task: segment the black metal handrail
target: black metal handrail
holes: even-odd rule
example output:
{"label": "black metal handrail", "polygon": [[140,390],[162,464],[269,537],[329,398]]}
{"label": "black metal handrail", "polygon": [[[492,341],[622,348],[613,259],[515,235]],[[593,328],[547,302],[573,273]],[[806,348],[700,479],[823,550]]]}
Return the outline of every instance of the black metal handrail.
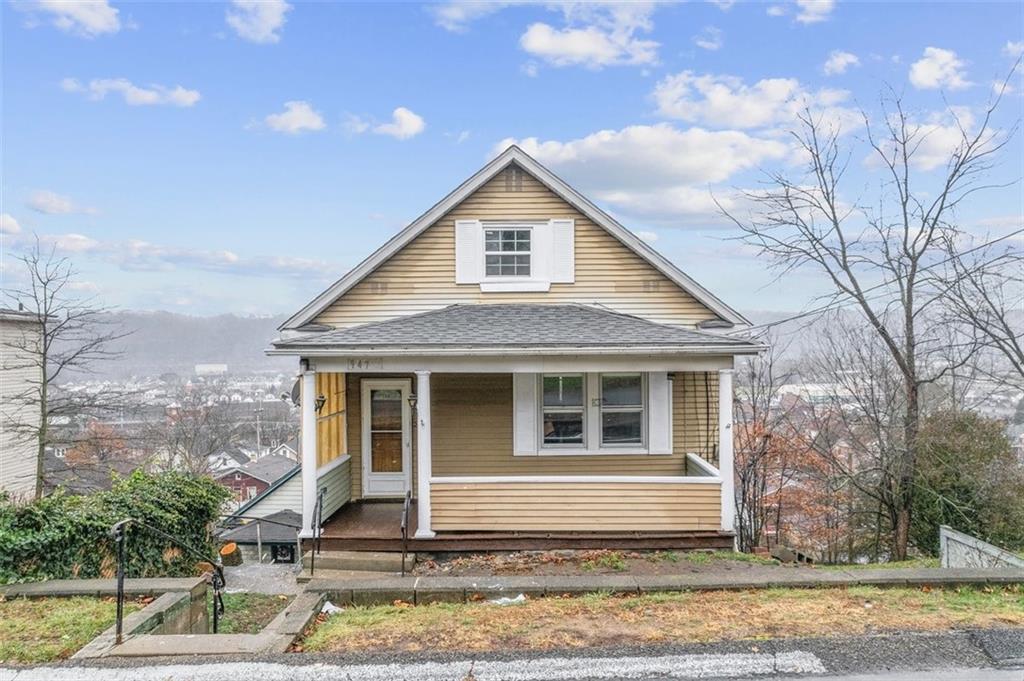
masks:
{"label": "black metal handrail", "polygon": [[213,623],[213,634],[218,632],[219,618],[224,612],[223,591],[226,584],[222,563],[219,556],[212,559],[201,551],[183,542],[174,536],[140,520],[132,518],[126,518],[116,523],[111,527],[110,534],[117,547],[117,584],[116,607],[116,645],[123,643],[123,617],[125,597],[124,584],[126,569],[126,560],[125,549],[127,538],[127,530],[130,525],[136,525],[169,541],[190,553],[201,561],[211,564],[214,569],[211,579],[214,592]]}
{"label": "black metal handrail", "polygon": [[411,507],[411,490],[407,490],[405,497],[400,525],[402,544],[401,577],[404,577],[406,570],[406,560],[407,552],[409,515]]}
{"label": "black metal handrail", "polygon": [[316,502],[313,509],[311,523],[312,538],[310,569],[310,578],[315,574],[315,563],[316,555],[320,554],[321,542],[321,535],[323,503],[326,488],[321,488],[318,494]]}

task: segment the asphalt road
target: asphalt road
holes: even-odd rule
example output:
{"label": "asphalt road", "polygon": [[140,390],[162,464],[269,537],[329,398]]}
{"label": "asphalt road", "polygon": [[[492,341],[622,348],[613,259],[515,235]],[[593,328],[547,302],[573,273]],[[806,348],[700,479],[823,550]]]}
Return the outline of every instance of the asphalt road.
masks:
{"label": "asphalt road", "polygon": [[1024,629],[934,634],[896,634],[839,638],[744,641],[713,644],[548,651],[510,651],[470,656],[445,653],[298,654],[207,660],[198,665],[195,660],[110,659],[83,667],[72,664],[24,669],[0,669],[0,681],[470,681],[600,681],[674,679],[790,679],[823,678],[848,681],[1024,681]]}

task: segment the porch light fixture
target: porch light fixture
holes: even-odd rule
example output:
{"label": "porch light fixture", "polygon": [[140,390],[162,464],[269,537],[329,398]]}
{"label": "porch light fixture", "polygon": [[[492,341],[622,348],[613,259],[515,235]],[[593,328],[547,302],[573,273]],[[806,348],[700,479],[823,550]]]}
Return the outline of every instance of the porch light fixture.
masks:
{"label": "porch light fixture", "polygon": [[327,399],[322,393],[315,398],[314,404],[316,413],[319,414],[322,410],[326,403]]}
{"label": "porch light fixture", "polygon": [[408,403],[411,409],[415,411],[417,403],[417,395],[411,392],[408,398]]}

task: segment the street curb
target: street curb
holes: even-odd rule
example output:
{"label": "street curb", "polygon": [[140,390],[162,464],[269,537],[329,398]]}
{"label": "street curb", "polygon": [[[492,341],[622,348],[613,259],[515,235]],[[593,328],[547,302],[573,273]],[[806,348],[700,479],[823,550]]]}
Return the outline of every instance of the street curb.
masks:
{"label": "street curb", "polygon": [[471,602],[521,594],[532,596],[554,596],[602,593],[634,594],[688,591],[741,590],[775,588],[818,588],[868,586],[887,587],[943,587],[1024,584],[1024,570],[1009,568],[991,569],[942,569],[938,568],[818,571],[807,567],[789,571],[780,570],[778,574],[749,576],[739,575],[688,574],[651,576],[599,575],[576,576],[394,577],[371,579],[313,579],[304,586],[307,592],[325,594],[335,604],[364,606],[390,604],[396,601],[419,604],[442,602]]}

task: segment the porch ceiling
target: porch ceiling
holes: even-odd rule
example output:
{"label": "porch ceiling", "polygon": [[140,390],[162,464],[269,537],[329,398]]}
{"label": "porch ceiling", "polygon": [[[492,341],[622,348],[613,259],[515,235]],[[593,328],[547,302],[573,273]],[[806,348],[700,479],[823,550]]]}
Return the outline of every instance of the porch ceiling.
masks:
{"label": "porch ceiling", "polygon": [[484,352],[498,350],[546,350],[553,354],[578,352],[582,350],[605,350],[633,348],[640,352],[655,350],[680,352],[693,351],[714,352],[718,354],[749,354],[758,352],[763,346],[747,340],[652,322],[638,317],[580,304],[479,304],[475,305],[453,305],[442,309],[346,329],[328,330],[273,342],[275,350],[280,353],[299,354],[304,350],[353,351],[357,352],[395,350],[411,351],[426,354],[459,348]]}

